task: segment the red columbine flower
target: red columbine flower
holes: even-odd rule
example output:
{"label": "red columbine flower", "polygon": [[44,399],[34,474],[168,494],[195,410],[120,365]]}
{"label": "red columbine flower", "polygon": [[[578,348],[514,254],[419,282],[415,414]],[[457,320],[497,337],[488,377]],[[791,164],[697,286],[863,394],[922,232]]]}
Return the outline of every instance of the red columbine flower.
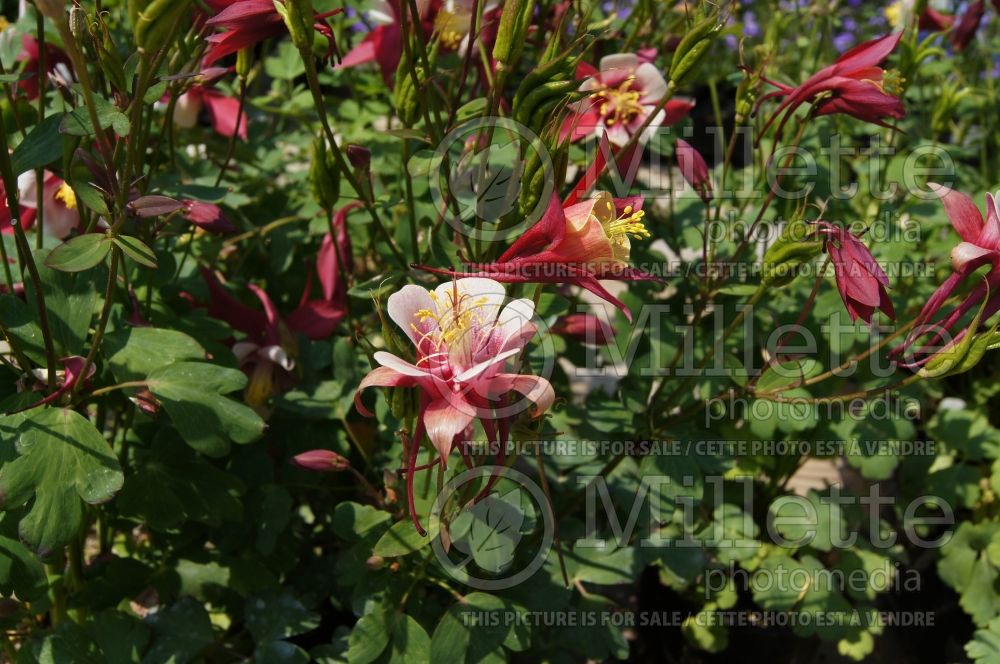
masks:
{"label": "red columbine flower", "polygon": [[817,233],[825,239],[826,249],[834,266],[835,275],[839,293],[852,320],[855,321],[859,318],[870,324],[875,310],[880,310],[891,319],[895,319],[895,313],[888,293],[889,279],[870,251],[857,237],[844,228],[822,221],[816,222]]}
{"label": "red columbine flower", "polygon": [[252,407],[261,408],[272,395],[283,392],[293,385],[297,344],[292,333],[300,333],[310,339],[319,340],[328,338],[346,314],[346,288],[342,283],[337,265],[339,251],[347,264],[352,249],[346,237],[342,215],[337,230],[339,247],[335,247],[333,237],[327,233],[316,259],[316,271],[322,287],[322,297],[317,299],[311,297],[313,275],[310,273],[298,307],[283,319],[266,291],[253,284],[247,287],[260,301],[263,312],[246,305],[229,293],[214,272],[202,268],[202,273],[210,292],[209,315],[224,321],[247,336],[232,346],[232,350],[250,379],[246,391],[246,400]]}
{"label": "red columbine flower", "polygon": [[40,59],[40,51],[39,44],[35,37],[26,33],[22,38],[22,51],[17,55],[16,61],[25,63],[25,72],[32,76],[18,81],[17,85],[25,94],[30,101],[38,97],[42,80],[55,72],[57,77],[64,79],[68,82],[73,82],[70,60],[64,52],[50,43],[46,43],[45,60],[46,72],[39,71]]}
{"label": "red columbine flower", "polygon": [[959,19],[952,33],[948,36],[955,51],[961,51],[965,49],[974,37],[984,15],[985,9],[985,4],[984,0],[975,0],[968,7]]}
{"label": "red columbine flower", "polygon": [[920,17],[918,26],[920,30],[937,31],[944,31],[951,27],[954,22],[954,17],[937,11],[930,7],[926,7]]}
{"label": "red columbine flower", "polygon": [[505,362],[521,354],[525,345],[536,333],[533,302],[527,299],[514,300],[504,306],[505,290],[502,284],[484,278],[463,278],[441,285],[432,292],[415,285],[407,285],[388,298],[387,314],[409,337],[415,348],[415,364],[387,352],[376,352],[373,357],[380,366],[372,370],[361,383],[355,397],[356,408],[364,415],[373,415],[361,402],[361,392],[368,387],[418,387],[420,392],[420,410],[407,453],[407,491],[410,515],[418,531],[424,534],[414,507],[414,474],[424,432],[440,454],[440,463],[445,464],[457,442],[471,437],[471,427],[478,418],[491,444],[497,445],[498,463],[502,463],[511,419],[519,410],[517,404],[509,404],[505,398],[512,391],[523,395],[536,418],[553,404],[554,393],[548,381],[542,377],[505,372]]}
{"label": "red columbine flower", "polygon": [[[203,59],[203,66],[207,67],[221,58],[257,44],[267,39],[285,34],[287,30],[283,20],[274,5],[274,0],[239,0],[230,3],[217,1],[210,3],[213,9],[222,8],[215,16],[205,21],[205,25],[211,28],[222,28],[223,32],[208,36],[205,40],[211,44]],[[328,55],[334,50],[334,37],[331,29],[323,20],[328,17],[340,13],[343,9],[337,9],[326,13],[316,15],[314,29],[327,38],[329,45]]]}
{"label": "red columbine flower", "polygon": [[[242,140],[247,141],[247,117],[245,111],[241,113],[238,99],[226,95],[211,88],[198,85],[192,87],[179,97],[174,105],[173,122],[183,128],[190,128],[195,126],[203,109],[209,114],[214,130],[219,134],[228,138],[237,133]],[[239,117],[239,124],[237,128],[237,117]]]}
{"label": "red columbine flower", "polygon": [[[598,192],[595,197],[563,208],[557,196],[553,196],[543,217],[518,239],[496,262],[487,264],[470,264],[471,276],[479,276],[510,283],[568,283],[585,288],[618,308],[631,320],[631,314],[622,302],[613,296],[598,281],[602,279],[625,280],[657,280],[654,276],[629,266],[631,238],[650,238],[643,221],[642,198],[614,199],[606,192]],[[420,267],[439,274],[457,275],[454,271]]]}
{"label": "red columbine flower", "polygon": [[[80,226],[80,217],[75,194],[71,187],[61,178],[49,171],[45,171],[42,192],[44,212],[44,232],[59,239],[63,239]],[[31,228],[37,215],[38,199],[38,188],[34,171],[27,171],[18,177],[20,212],[19,219],[23,228]],[[13,232],[10,225],[11,215],[4,195],[0,205],[0,232],[7,233]],[[0,184],[0,195],[4,189]]]}
{"label": "red columbine flower", "polygon": [[[577,75],[586,77],[580,88],[580,92],[586,92],[590,95],[574,107],[574,112],[565,122],[562,129],[563,136],[570,136],[574,141],[590,135],[601,136],[605,130],[611,143],[623,147],[639,129],[661,101],[667,90],[667,84],[659,70],[653,64],[641,60],[638,54],[622,53],[603,57],[598,70],[584,63],[578,67]],[[694,106],[692,101],[685,99],[671,99],[649,124],[647,132],[661,125],[673,125],[683,119]]]}
{"label": "red columbine flower", "polygon": [[692,146],[682,139],[678,139],[675,146],[675,150],[678,167],[685,180],[696,190],[703,201],[708,202],[712,197],[712,185],[707,164],[701,154]]}
{"label": "red columbine flower", "polygon": [[[933,356],[939,342],[949,336],[945,348],[960,342],[969,330],[955,327],[959,320],[974,308],[979,308],[989,293],[981,319],[985,321],[1000,309],[1000,218],[996,197],[986,194],[987,213],[985,220],[971,197],[939,184],[929,184],[933,191],[941,199],[951,223],[962,240],[951,252],[953,273],[935,291],[917,316],[913,330],[904,342],[892,350],[892,354],[911,353],[917,341],[929,333],[931,337],[917,349],[915,358],[904,358],[903,365],[911,367],[922,366]],[[951,295],[983,265],[991,265],[985,281],[980,281],[962,303],[936,323],[932,322]]]}
{"label": "red columbine flower", "polygon": [[897,74],[883,70],[879,65],[892,53],[903,34],[899,32],[860,44],[841,55],[834,64],[822,69],[799,86],[794,87],[771,81],[766,81],[780,89],[762,97],[757,106],[774,96],[785,98],[765,125],[764,132],[780,116],[778,134],[796,109],[805,103],[816,103],[814,114],[819,115],[843,113],[867,122],[889,127],[882,119],[886,117],[898,119],[906,115],[902,101],[898,96],[900,80]]}
{"label": "red columbine flower", "polygon": [[184,206],[182,214],[185,218],[196,226],[210,233],[225,234],[235,232],[236,228],[232,221],[228,219],[218,205],[183,198],[182,202]]}

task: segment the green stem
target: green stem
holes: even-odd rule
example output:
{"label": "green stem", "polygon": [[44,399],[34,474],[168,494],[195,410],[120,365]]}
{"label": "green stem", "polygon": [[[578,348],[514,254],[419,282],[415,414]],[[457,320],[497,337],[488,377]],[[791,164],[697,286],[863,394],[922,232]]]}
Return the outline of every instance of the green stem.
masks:
{"label": "green stem", "polygon": [[[121,251],[117,245],[113,245],[112,249],[107,282],[104,297],[104,301],[97,328],[91,341],[91,345],[80,374],[85,377],[89,369],[93,364],[102,342],[109,319],[111,310],[114,300],[115,289],[117,282],[117,276],[118,266],[121,259]],[[75,397],[77,390],[85,381],[76,381],[70,397]]]}

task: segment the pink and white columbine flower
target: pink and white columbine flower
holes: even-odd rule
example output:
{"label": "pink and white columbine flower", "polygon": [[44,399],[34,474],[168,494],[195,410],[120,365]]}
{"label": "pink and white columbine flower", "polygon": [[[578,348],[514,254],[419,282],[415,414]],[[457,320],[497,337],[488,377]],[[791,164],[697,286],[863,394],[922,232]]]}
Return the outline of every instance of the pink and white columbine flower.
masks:
{"label": "pink and white columbine flower", "polygon": [[[601,136],[606,130],[610,143],[620,146],[625,146],[656,109],[667,90],[667,84],[661,73],[653,64],[640,60],[639,54],[621,53],[602,57],[598,71],[588,65],[581,65],[578,73],[588,76],[579,89],[589,96],[578,103],[563,129],[563,133],[575,140],[591,135]],[[694,104],[688,99],[671,99],[664,108],[658,111],[646,129],[647,133],[663,124],[672,125],[684,118]]]}
{"label": "pink and white columbine flower", "polygon": [[490,442],[496,444],[500,456],[503,452],[509,431],[511,406],[504,400],[511,391],[523,394],[535,418],[549,408],[554,401],[554,390],[545,378],[506,372],[506,361],[520,354],[526,344],[537,332],[532,320],[535,305],[528,299],[513,300],[504,306],[505,290],[502,284],[487,278],[465,278],[446,283],[431,291],[415,285],[407,285],[389,297],[387,305],[388,315],[408,336],[415,348],[415,362],[411,363],[388,352],[375,352],[374,359],[379,365],[363,379],[355,396],[356,407],[363,415],[372,416],[361,400],[361,392],[368,387],[418,387],[420,391],[420,409],[408,451],[407,490],[411,517],[419,532],[424,533],[414,510],[413,477],[419,450],[425,433],[440,454],[440,463],[445,464],[456,443],[478,418]]}

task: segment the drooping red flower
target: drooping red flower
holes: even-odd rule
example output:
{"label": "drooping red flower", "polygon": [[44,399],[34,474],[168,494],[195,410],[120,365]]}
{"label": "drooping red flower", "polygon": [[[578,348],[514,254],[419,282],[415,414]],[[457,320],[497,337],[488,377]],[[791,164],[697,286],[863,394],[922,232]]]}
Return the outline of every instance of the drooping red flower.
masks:
{"label": "drooping red flower", "polygon": [[232,221],[227,218],[219,205],[189,199],[185,199],[181,201],[184,205],[183,214],[186,219],[200,228],[210,233],[225,234],[235,232],[236,228]]}
{"label": "drooping red flower", "polygon": [[937,11],[931,7],[926,7],[920,17],[918,26],[920,30],[937,31],[944,31],[951,27],[954,22],[954,17]]}
{"label": "drooping red flower", "polygon": [[[939,350],[938,343],[945,341],[944,349],[960,342],[970,330],[958,326],[960,321],[971,310],[984,306],[981,319],[985,321],[1000,309],[1000,215],[996,197],[986,194],[987,212],[985,218],[969,196],[939,184],[929,184],[933,191],[941,200],[952,225],[962,240],[951,252],[952,273],[930,297],[915,320],[913,329],[904,342],[892,350],[891,356],[903,355],[903,365],[913,368],[922,366]],[[935,322],[945,303],[958,289],[971,279],[978,279],[977,285],[971,290],[962,303]],[[985,265],[990,266],[984,281],[974,276],[975,272]]]}
{"label": "drooping red flower", "polygon": [[825,239],[826,249],[834,268],[838,291],[853,322],[859,318],[870,325],[874,311],[880,310],[891,319],[895,319],[895,313],[888,293],[889,279],[866,245],[847,229],[820,220],[816,225],[818,234]]}
{"label": "drooping red flower", "polygon": [[845,52],[831,65],[819,71],[800,85],[795,87],[768,80],[766,81],[780,89],[763,96],[758,102],[757,106],[770,99],[780,97],[785,98],[766,123],[762,134],[777,120],[779,134],[795,110],[805,103],[816,103],[814,114],[823,115],[841,113],[882,126],[888,126],[882,118],[900,119],[906,114],[902,100],[897,96],[899,81],[896,75],[885,71],[880,65],[893,52],[902,36],[899,32],[863,43]]}
{"label": "drooping red flower", "polygon": [[984,15],[985,11],[985,4],[984,0],[976,0],[968,6],[955,25],[954,30],[950,33],[949,38],[953,48],[957,51],[962,51],[970,44],[976,33]]}
{"label": "drooping red flower", "polygon": [[[286,34],[287,29],[281,16],[274,5],[274,0],[236,0],[234,3],[215,2],[212,8],[220,9],[216,15],[205,21],[205,25],[211,28],[221,28],[222,32],[210,35],[205,40],[211,44],[201,63],[206,67],[226,56],[255,45],[266,39]],[[328,55],[333,53],[335,43],[332,31],[323,19],[344,11],[339,8],[330,12],[315,15],[314,29],[327,38],[329,45]]]}
{"label": "drooping red flower", "polygon": [[[601,285],[599,280],[658,280],[655,276],[629,266],[630,237],[645,238],[650,236],[643,223],[642,198],[613,199],[607,192],[598,192],[595,197],[564,207],[555,194],[541,219],[515,241],[509,249],[494,263],[468,265],[469,273],[463,276],[479,276],[509,283],[566,283],[582,287],[617,307],[631,320],[629,309]],[[454,276],[457,272],[421,266],[424,270]]]}
{"label": "drooping red flower", "polygon": [[241,113],[239,100],[208,87],[198,85],[192,87],[179,97],[174,107],[173,121],[180,127],[189,128],[196,126],[203,108],[209,114],[214,130],[222,136],[229,138],[236,133],[242,140],[247,141],[247,115],[245,109]]}

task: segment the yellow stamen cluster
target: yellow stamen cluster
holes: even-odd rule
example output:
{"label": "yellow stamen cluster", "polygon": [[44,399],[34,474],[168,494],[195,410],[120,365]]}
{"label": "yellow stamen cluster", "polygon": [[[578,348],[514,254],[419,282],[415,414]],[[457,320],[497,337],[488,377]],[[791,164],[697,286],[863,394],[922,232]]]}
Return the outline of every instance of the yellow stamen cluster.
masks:
{"label": "yellow stamen cluster", "polygon": [[646,229],[642,220],[645,214],[644,210],[633,210],[633,206],[626,206],[621,216],[607,225],[605,229],[609,237],[613,239],[620,236],[630,236],[640,239],[647,238],[651,236],[650,232]]}
{"label": "yellow stamen cluster", "polygon": [[447,10],[441,10],[438,14],[435,20],[435,26],[438,32],[440,41],[443,46],[452,50],[457,49],[466,35],[466,30],[469,24],[469,16],[463,17]]}
{"label": "yellow stamen cluster", "polygon": [[73,210],[77,209],[77,201],[75,193],[71,187],[65,182],[63,182],[58,189],[55,194],[56,199],[63,202],[67,208]]}
{"label": "yellow stamen cluster", "polygon": [[598,111],[607,126],[613,126],[620,123],[628,124],[643,112],[643,108],[640,102],[642,96],[641,92],[630,89],[635,80],[635,76],[629,76],[616,88],[605,87],[591,94],[591,98],[602,101]]}
{"label": "yellow stamen cluster", "polygon": [[0,15],[0,32],[7,29],[11,24],[5,16]]}
{"label": "yellow stamen cluster", "polygon": [[[458,294],[457,286],[452,292],[447,294],[447,302],[442,305],[436,292],[429,293],[436,306],[437,311],[425,308],[417,311],[413,316],[421,325],[430,320],[436,323],[436,329],[430,329],[423,333],[420,341],[430,338],[436,350],[444,346],[450,348],[460,345],[472,327],[483,324],[482,315],[485,311],[484,307],[488,302],[488,298],[481,297],[470,300],[469,294]],[[411,329],[420,334],[420,330],[416,324],[411,324]],[[421,362],[428,358],[424,357]]]}

